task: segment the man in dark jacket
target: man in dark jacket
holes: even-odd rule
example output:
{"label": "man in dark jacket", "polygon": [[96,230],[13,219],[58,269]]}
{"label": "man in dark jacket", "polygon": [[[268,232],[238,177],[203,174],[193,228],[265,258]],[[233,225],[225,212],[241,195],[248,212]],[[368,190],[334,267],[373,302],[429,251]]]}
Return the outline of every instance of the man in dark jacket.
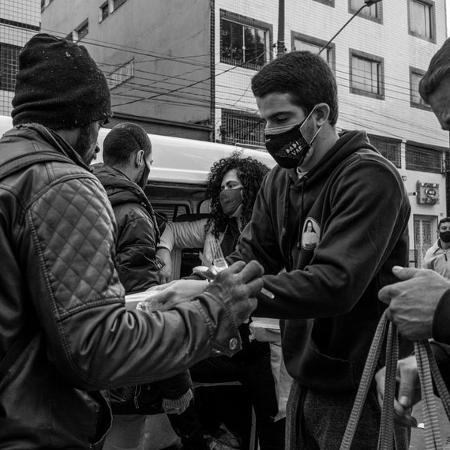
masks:
{"label": "man in dark jacket", "polygon": [[249,316],[256,303],[248,297],[257,293],[262,286],[260,266],[256,263],[236,265],[223,272],[205,289],[184,281],[162,293],[172,301],[172,309],[150,315],[125,309],[124,290],[114,266],[116,226],[113,212],[101,183],[87,168],[94,155],[99,128],[110,114],[110,96],[105,78],[83,46],[45,34],[38,34],[27,43],[20,54],[12,116],[15,127],[0,138],[0,251],[2,266],[0,273],[0,440],[2,449],[101,448],[102,441],[110,426],[110,406],[99,390],[134,384],[148,383],[172,376],[204,358],[217,354],[233,354],[241,348],[237,326]]}
{"label": "man in dark jacket", "polygon": [[[413,340],[421,340],[433,338],[432,347],[444,379],[450,388],[450,281],[431,270],[395,267],[392,272],[400,281],[384,288],[380,291],[379,295],[382,300],[390,303],[388,312],[391,319],[398,327],[400,333],[407,338]],[[431,107],[443,129],[450,132],[450,39],[447,39],[442,46],[432,58],[428,69],[421,80],[419,90],[422,97]],[[420,393],[416,358],[412,356],[399,361],[398,368],[398,374],[400,379],[398,397],[395,404],[397,414],[409,419],[412,407],[420,398]],[[384,394],[384,369],[377,374],[377,386],[381,402]]]}
{"label": "man in dark jacket", "polygon": [[[93,165],[93,171],[104,187],[111,203],[117,224],[116,257],[116,267],[120,280],[124,287],[126,294],[143,291],[159,284],[159,271],[162,266],[156,255],[156,248],[160,234],[153,209],[149,200],[143,190],[147,183],[152,162],[152,148],[150,138],[140,126],[130,123],[122,123],[114,127],[105,138],[103,145],[103,156],[104,164]],[[184,449],[201,450],[205,444],[195,417],[189,372],[186,371],[169,379],[160,381],[149,385],[125,387],[112,392],[113,404],[113,412],[117,412],[113,419],[112,429],[105,445],[106,449],[119,447],[138,448],[144,435],[145,415],[122,417],[123,405],[134,404],[145,413],[145,408],[140,404],[140,398],[148,399],[150,404],[159,399],[175,430],[181,436]]]}
{"label": "man in dark jacket", "polygon": [[[291,52],[269,63],[252,80],[252,87],[261,116],[266,120],[266,147],[278,164],[267,176],[257,197],[251,221],[243,231],[235,253],[231,255],[230,261],[257,259],[265,267],[264,286],[276,296],[260,298],[258,314],[282,319],[282,347],[287,369],[295,381],[290,396],[287,421],[288,449],[339,449],[372,337],[384,307],[377,297],[378,289],[390,279],[392,265],[407,262],[409,203],[402,181],[395,167],[371,146],[365,133],[354,131],[338,136],[335,125],[338,117],[337,89],[334,75],[324,60],[308,52]],[[379,409],[374,390],[368,398],[355,439],[354,448],[376,449],[379,425]]]}

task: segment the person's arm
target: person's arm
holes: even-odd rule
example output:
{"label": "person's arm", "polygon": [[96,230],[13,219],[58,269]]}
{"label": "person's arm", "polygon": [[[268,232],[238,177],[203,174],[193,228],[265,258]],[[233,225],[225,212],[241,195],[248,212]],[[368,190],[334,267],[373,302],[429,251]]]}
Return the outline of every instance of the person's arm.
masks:
{"label": "person's arm", "polygon": [[[345,167],[333,185],[330,195],[331,213],[322,227],[321,237],[310,263],[302,270],[295,270],[274,275],[268,274],[264,276],[264,287],[275,295],[275,299],[261,298],[258,307],[258,313],[265,316],[294,319],[317,317],[328,317],[347,313],[356,304],[399,240],[404,232],[409,215],[410,208],[401,180],[393,169],[380,163],[365,159],[359,159]],[[266,248],[260,249],[256,241],[260,236],[247,233],[246,238],[250,243],[254,256],[265,268],[267,273],[274,273],[267,268],[266,262],[278,257],[279,253],[275,251],[270,241]],[[270,214],[263,222],[270,223]]]}
{"label": "person's arm", "polygon": [[251,220],[244,229],[241,234],[237,245],[235,251],[226,257],[229,264],[240,260],[247,261],[255,259],[262,264],[266,273],[278,273],[282,268],[282,262],[283,258],[280,251],[278,243],[278,237],[271,220],[271,210],[267,200],[270,196],[271,187],[270,184],[273,174],[269,173],[263,180],[262,186],[257,195],[253,208]]}
{"label": "person's arm", "polygon": [[156,256],[156,232],[154,224],[140,206],[135,204],[124,204],[119,206],[115,207],[114,211],[118,224],[118,235],[116,245],[116,266],[119,276],[120,281],[124,286],[127,293],[139,292],[149,288],[159,283],[159,271],[163,265]]}
{"label": "person's arm", "polygon": [[176,303],[170,311],[145,314],[139,311],[128,311],[124,304],[124,291],[114,266],[114,216],[105,193],[99,182],[89,174],[80,175],[55,183],[30,205],[25,215],[28,231],[18,237],[26,279],[33,280],[33,288],[30,295],[47,347],[47,356],[70,383],[87,390],[96,390],[126,385],[147,383],[172,376],[204,358],[217,354],[231,355],[240,349],[238,325],[246,319],[256,305],[251,297],[260,290],[262,268],[254,262],[245,266],[237,265],[218,275],[218,281],[209,285],[205,292],[191,301]]}
{"label": "person's arm", "polygon": [[158,258],[162,261],[163,265],[159,273],[160,282],[165,283],[172,279],[172,266],[171,251],[175,248],[202,248],[204,244],[206,233],[205,227],[208,219],[201,219],[201,220],[181,222],[168,222],[158,244],[157,254]]}
{"label": "person's arm", "polygon": [[177,222],[168,222],[158,244],[158,248],[165,248],[171,251],[175,248],[202,248],[204,243],[206,234],[205,227],[208,219],[199,219],[201,220]]}

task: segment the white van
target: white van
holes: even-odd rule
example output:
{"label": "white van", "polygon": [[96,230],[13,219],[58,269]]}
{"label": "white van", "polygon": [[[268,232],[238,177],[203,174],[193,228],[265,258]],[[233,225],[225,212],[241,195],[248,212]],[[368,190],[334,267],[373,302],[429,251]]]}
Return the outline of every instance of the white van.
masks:
{"label": "white van", "polygon": [[[243,155],[252,157],[259,160],[270,168],[274,166],[275,162],[267,152],[228,145],[188,139],[148,134],[152,143],[153,156],[153,163],[145,191],[156,211],[163,214],[170,221],[176,220],[177,216],[204,213],[208,213],[208,203],[204,201],[207,178],[211,165],[220,158],[227,157],[236,151],[240,151]],[[196,259],[195,251],[184,250],[182,255],[174,252],[174,277],[179,276],[181,260]],[[12,118],[0,115],[0,136],[12,128]],[[101,148],[109,129],[102,128],[99,134],[98,143]],[[102,161],[101,151],[94,163]]]}

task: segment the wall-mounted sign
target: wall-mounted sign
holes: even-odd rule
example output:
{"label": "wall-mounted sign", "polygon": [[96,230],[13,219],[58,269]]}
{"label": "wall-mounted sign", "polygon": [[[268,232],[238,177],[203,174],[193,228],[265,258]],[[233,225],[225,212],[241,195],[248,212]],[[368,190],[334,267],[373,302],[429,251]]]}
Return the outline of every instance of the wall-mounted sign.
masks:
{"label": "wall-mounted sign", "polygon": [[424,204],[433,205],[439,203],[439,184],[435,183],[422,183],[418,181],[416,186],[417,192],[417,204]]}

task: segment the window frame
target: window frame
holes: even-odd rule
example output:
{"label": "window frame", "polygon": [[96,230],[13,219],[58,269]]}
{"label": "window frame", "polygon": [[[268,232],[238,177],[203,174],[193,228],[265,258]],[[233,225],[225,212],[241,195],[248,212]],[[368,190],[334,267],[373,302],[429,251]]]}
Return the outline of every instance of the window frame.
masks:
{"label": "window frame", "polygon": [[315,1],[334,8],[335,6],[335,0],[313,0]]}
{"label": "window frame", "polygon": [[[350,48],[349,51],[349,89],[351,94],[361,95],[380,100],[385,100],[385,94],[384,71],[384,58],[371,54],[354,49]],[[352,59],[353,57],[368,60],[379,64],[381,74],[379,74],[380,80],[379,78],[380,93],[373,93],[359,88],[353,87],[353,70]]]}
{"label": "window frame", "polygon": [[[294,31],[291,31],[291,51],[295,51],[295,40],[299,40],[304,42],[308,44],[315,45],[319,46],[320,48],[324,46],[328,41],[324,40],[308,35]],[[336,48],[335,43],[331,43],[326,47],[327,53],[327,57],[331,52],[331,61],[326,60],[334,73],[336,69]]]}
{"label": "window frame", "polygon": [[[410,106],[416,108],[428,111],[432,111],[431,106],[426,104],[416,103],[413,99],[413,91],[412,87],[413,85],[412,80],[413,74],[420,75],[418,76],[423,76],[426,72],[427,71],[411,66],[409,68],[410,94]],[[418,95],[420,96],[420,94],[418,91]]]}
{"label": "window frame", "polygon": [[[108,18],[110,14],[111,14],[110,9],[109,1],[107,0],[106,1],[102,3],[99,7],[99,23],[101,23]],[[103,11],[106,6],[107,12],[107,13],[104,18],[103,16]]]}
{"label": "window frame", "polygon": [[[15,74],[12,68],[12,64],[10,71],[6,72],[6,75],[10,75],[10,81],[8,76],[5,77],[5,83],[3,83],[4,76],[0,76],[0,91],[13,92],[15,91],[15,83],[19,65],[18,58],[19,58],[19,54],[22,48],[23,47],[3,42],[0,42],[0,47],[6,48],[15,52]],[[8,66],[6,63],[4,66]]]}
{"label": "window frame", "polygon": [[[220,37],[219,40],[219,57],[220,63],[231,65],[257,71],[261,69],[264,65],[272,60],[273,32],[273,25],[259,20],[250,18],[245,16],[222,9],[220,9],[219,28]],[[222,20],[226,20],[230,22],[234,22],[243,27],[247,26],[262,30],[268,33],[268,43],[265,43],[265,52],[263,65],[243,62],[243,64],[235,64],[222,58]]]}
{"label": "window frame", "polygon": [[[444,163],[445,157],[448,152],[448,149],[440,147],[425,144],[412,141],[406,141],[405,152],[405,166],[406,170],[418,171],[432,173],[437,173],[442,174],[444,169]],[[427,150],[428,152],[428,158],[431,152],[438,153],[440,157],[440,168],[421,166],[412,163],[409,159],[412,150],[418,150],[420,155],[427,157]]]}
{"label": "window frame", "polygon": [[[408,31],[409,35],[413,36],[417,38],[425,40],[429,42],[436,43],[436,11],[435,4],[434,0],[408,0],[407,5]],[[421,3],[427,5],[430,9],[430,29],[431,37],[424,36],[416,32],[411,29],[411,2]]]}
{"label": "window frame", "polygon": [[[358,17],[360,17],[364,19],[370,20],[376,23],[383,24],[383,9],[382,2],[380,2],[375,4],[377,12],[377,17],[374,17],[366,13],[365,13],[369,9],[365,8],[359,13]],[[351,4],[352,0],[348,0],[348,11],[351,15],[357,12],[359,8],[357,9],[353,8]]]}
{"label": "window frame", "polygon": [[[87,17],[83,22],[74,29],[75,36],[72,36],[77,38],[73,40],[75,41],[73,42],[79,42],[89,34],[89,20]],[[80,38],[80,30],[83,30],[85,27],[87,30],[85,34]]]}
{"label": "window frame", "polygon": [[[221,142],[226,144],[233,145],[239,144],[241,147],[264,148],[264,135],[265,121],[261,117],[256,114],[252,114],[248,112],[236,109],[226,108],[221,108],[221,127],[220,127],[222,135]],[[255,130],[258,126],[262,126],[262,129],[260,130],[261,138],[258,142],[250,143],[252,142],[244,142],[244,140],[240,140],[236,139],[233,140],[228,138],[229,133],[222,133],[225,129],[225,122],[224,118],[228,114],[230,120],[234,119],[251,120],[255,122]]]}
{"label": "window frame", "polygon": [[[402,167],[401,160],[401,145],[402,141],[403,140],[374,134],[370,133],[372,134],[368,134],[369,140],[372,145],[387,159],[396,167],[400,169]],[[372,143],[372,140],[376,141],[377,140],[383,143],[388,144],[392,144],[396,146],[395,157],[394,159],[389,158],[386,154],[386,156],[381,152],[377,146]]]}

